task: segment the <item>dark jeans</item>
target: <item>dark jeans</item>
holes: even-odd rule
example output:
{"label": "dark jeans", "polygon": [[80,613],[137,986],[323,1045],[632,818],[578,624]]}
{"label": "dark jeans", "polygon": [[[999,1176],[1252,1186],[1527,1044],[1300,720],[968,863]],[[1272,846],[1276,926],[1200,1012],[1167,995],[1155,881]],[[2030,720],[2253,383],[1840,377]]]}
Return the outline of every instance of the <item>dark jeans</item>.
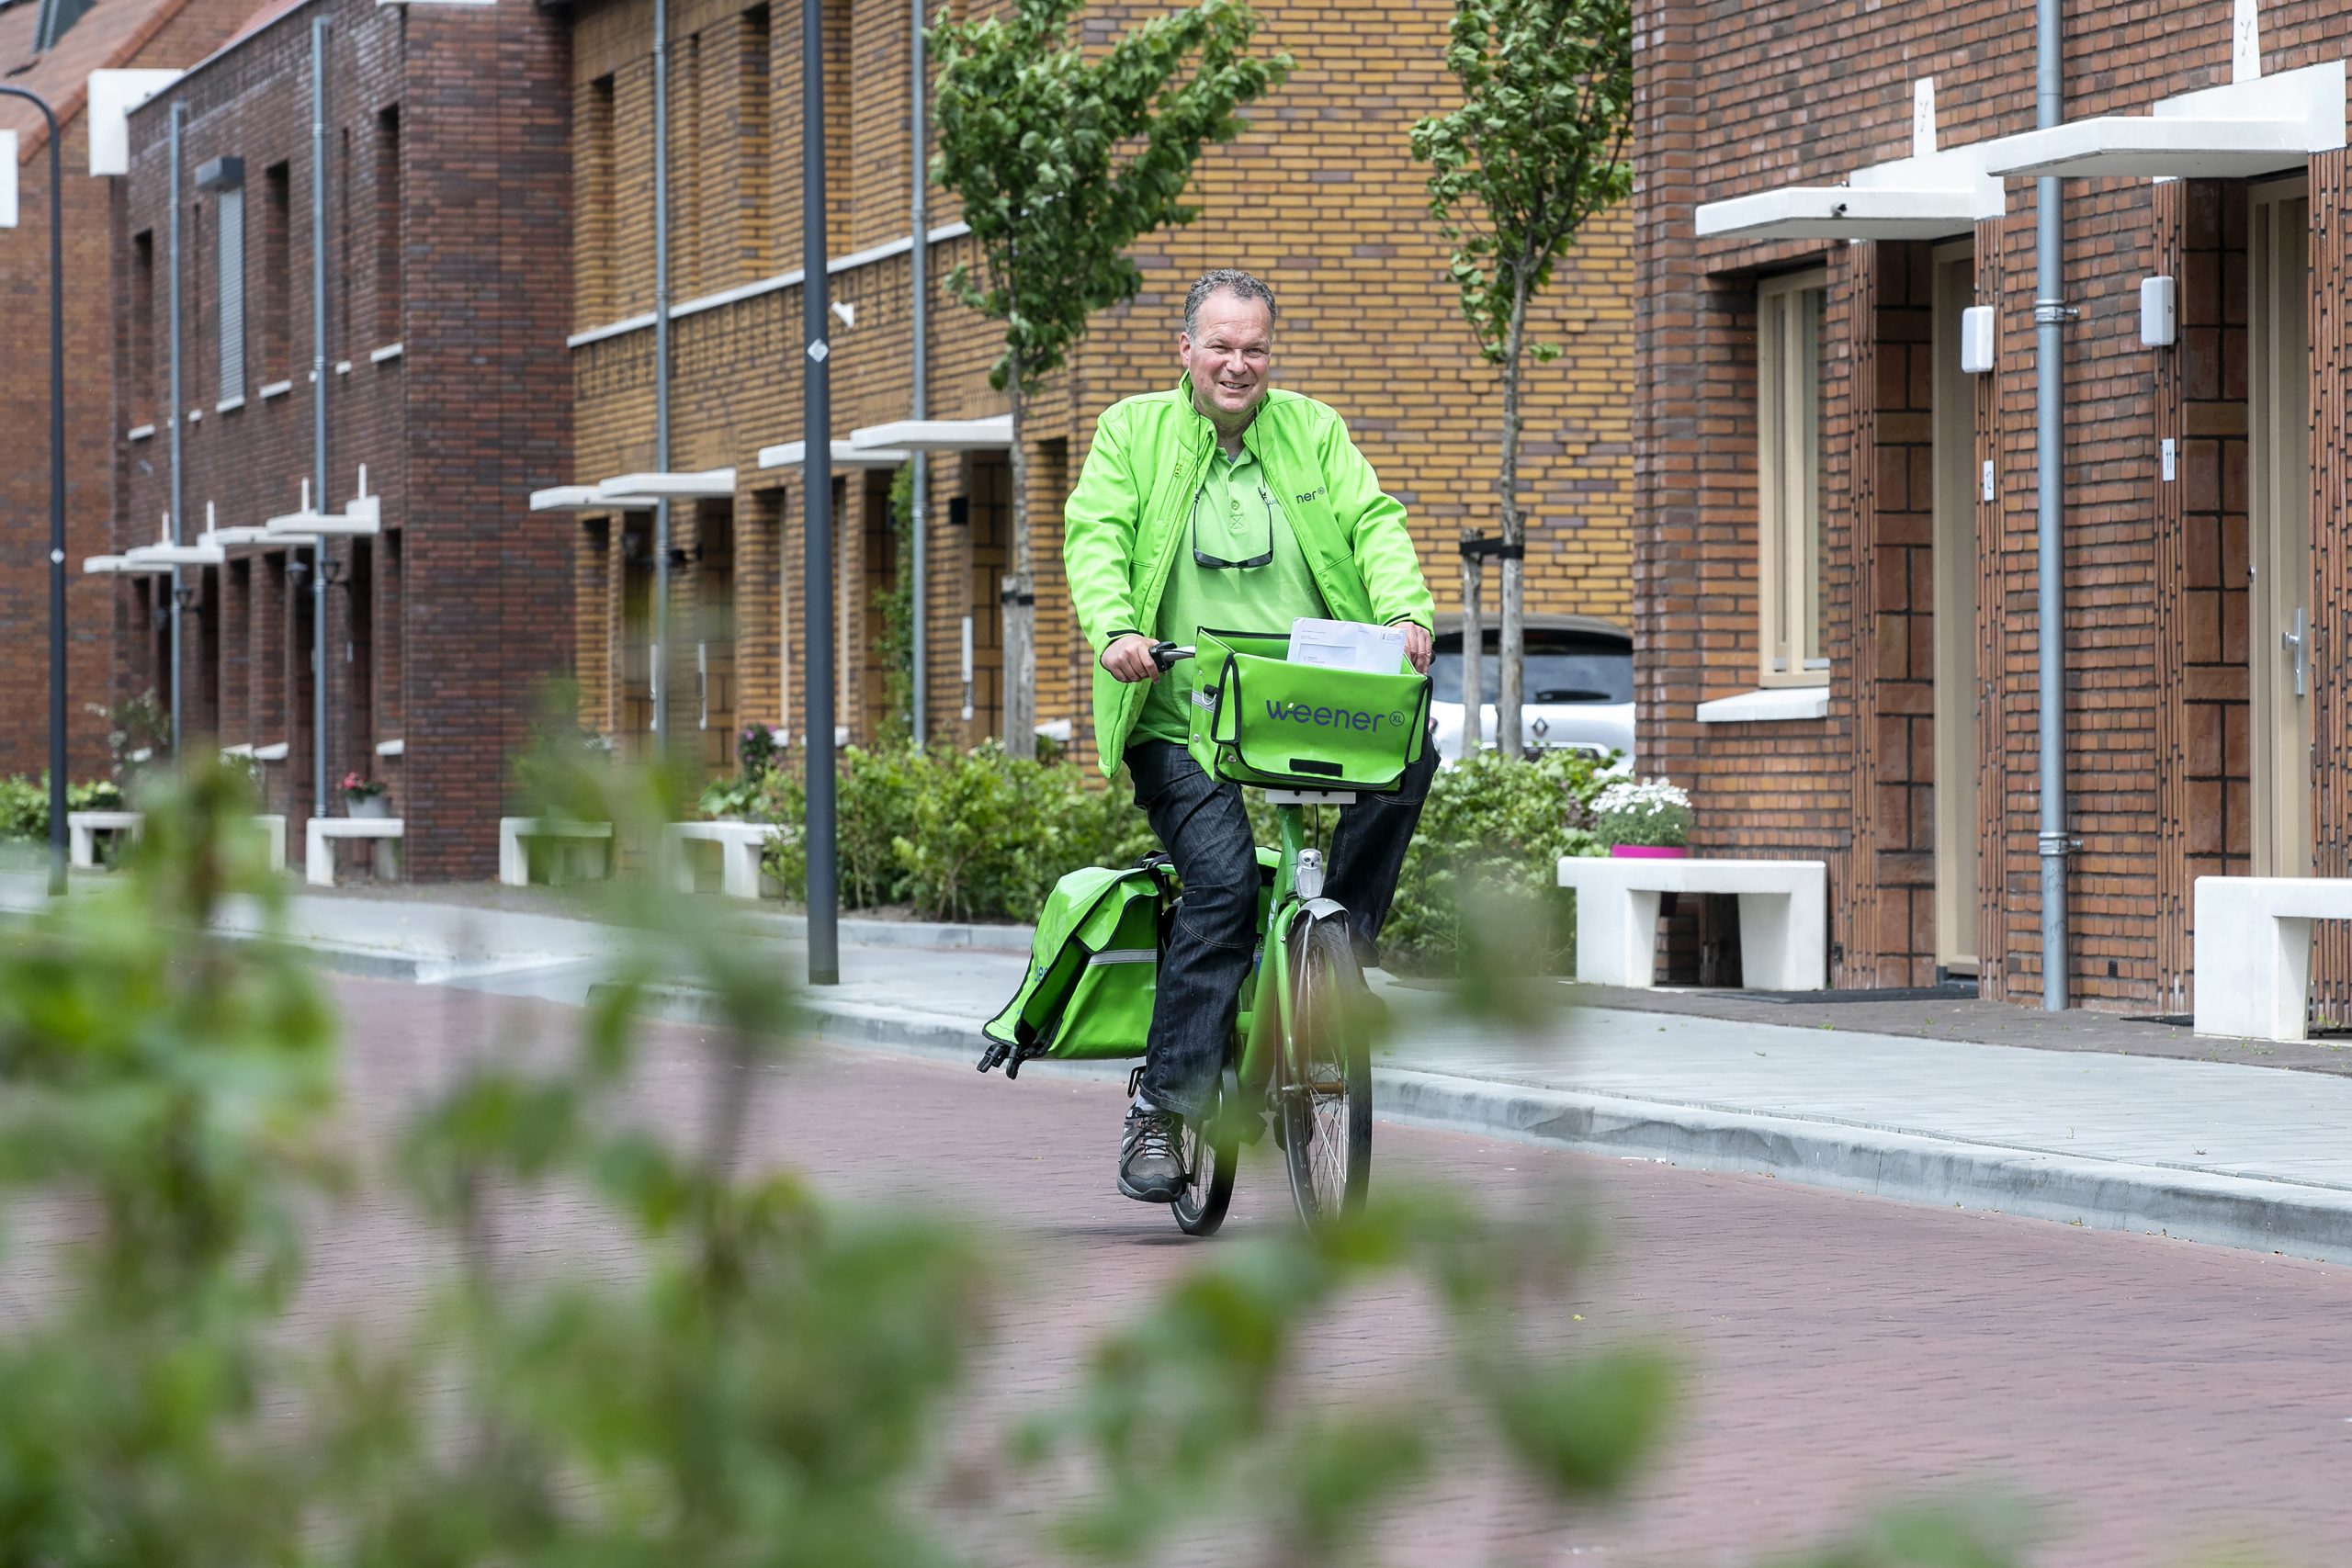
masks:
{"label": "dark jeans", "polygon": [[[1190,1116],[1204,1110],[1236,1020],[1238,996],[1255,945],[1260,873],[1240,786],[1209,777],[1182,745],[1144,740],[1125,751],[1139,804],[1182,879],[1183,890],[1158,978],[1141,1091],[1159,1109]],[[1363,945],[1375,943],[1438,763],[1433,742],[1392,795],[1359,794],[1355,803],[1340,809],[1328,853],[1325,895],[1345,906]]]}

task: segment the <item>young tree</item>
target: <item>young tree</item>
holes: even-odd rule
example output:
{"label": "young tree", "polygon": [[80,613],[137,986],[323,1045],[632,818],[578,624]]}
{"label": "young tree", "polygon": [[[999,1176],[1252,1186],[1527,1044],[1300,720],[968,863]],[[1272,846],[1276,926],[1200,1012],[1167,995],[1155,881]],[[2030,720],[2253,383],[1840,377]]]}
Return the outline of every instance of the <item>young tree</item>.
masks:
{"label": "young tree", "polygon": [[[1430,164],[1430,212],[1452,248],[1450,270],[1483,359],[1498,368],[1502,397],[1500,459],[1496,487],[1502,520],[1502,610],[1496,745],[1507,756],[1520,755],[1523,629],[1521,557],[1526,535],[1518,479],[1523,361],[1557,358],[1557,345],[1528,340],[1529,308],[1588,220],[1628,196],[1632,56],[1629,0],[1457,0],[1446,63],[1464,90],[1461,107],[1420,119],[1409,132],[1412,156]],[[1465,745],[1471,745],[1479,711],[1477,627],[1464,624]],[[1475,556],[1464,569],[1465,624],[1473,618],[1479,574]]]}
{"label": "young tree", "polygon": [[1181,200],[1204,147],[1248,129],[1237,111],[1284,78],[1290,57],[1246,54],[1257,21],[1236,0],[1206,0],[1151,19],[1099,50],[1080,50],[1070,27],[1080,0],[1014,0],[1010,17],[940,23],[928,33],[941,60],[934,114],[938,145],[932,178],[957,194],[980,254],[978,276],[959,266],[947,285],[966,304],[1005,325],[1005,349],[991,369],[990,384],[1011,396],[1012,531],[1004,590],[1005,747],[1019,758],[1035,756],[1035,637],[1025,402],[1085,333],[1091,313],[1134,298],[1141,276],[1125,251],[1138,236],[1198,216]]}

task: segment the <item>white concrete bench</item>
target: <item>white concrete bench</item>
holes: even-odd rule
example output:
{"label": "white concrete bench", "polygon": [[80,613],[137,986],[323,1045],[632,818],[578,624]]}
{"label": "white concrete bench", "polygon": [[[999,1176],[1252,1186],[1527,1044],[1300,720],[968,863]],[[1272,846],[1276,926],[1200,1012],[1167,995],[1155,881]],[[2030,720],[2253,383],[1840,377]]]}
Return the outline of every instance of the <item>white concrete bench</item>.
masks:
{"label": "white concrete bench", "polygon": [[267,845],[268,869],[273,872],[283,872],[287,865],[288,828],[286,816],[279,814],[258,814],[251,819],[264,834]]}
{"label": "white concrete bench", "polygon": [[1561,858],[1556,881],[1577,892],[1577,977],[1580,982],[1641,988],[1654,987],[1657,927],[1662,894],[1724,894],[1738,897],[1743,987],[1751,989],[1809,990],[1825,988],[1826,969],[1826,863],[1795,860]]}
{"label": "white concrete bench", "polygon": [[2194,885],[2194,1033],[2290,1041],[2305,1040],[2312,920],[2352,918],[2352,878],[2198,877]]}
{"label": "white concrete bench", "polygon": [[695,891],[695,871],[685,846],[688,841],[713,842],[719,846],[722,894],[731,897],[756,900],[760,893],[761,863],[767,843],[783,840],[788,830],[781,824],[696,821],[667,824],[664,829],[665,860],[672,885],[679,892]]}
{"label": "white concrete bench", "polygon": [[[71,864],[87,869],[96,867],[96,835],[101,832],[121,832],[136,838],[141,830],[143,813],[133,811],[85,811],[68,813]],[[287,866],[287,818],[281,814],[257,814],[250,819],[266,838],[269,871],[282,872]]]}
{"label": "white concrete bench", "polygon": [[334,857],[329,840],[353,839],[379,840],[378,874],[388,881],[396,872],[396,846],[404,835],[404,821],[401,818],[358,818],[313,816],[307,826],[305,874],[309,885],[334,886],[335,881]]}
{"label": "white concrete bench", "polygon": [[613,826],[607,822],[584,822],[553,818],[512,817],[500,818],[500,883],[519,887],[530,885],[530,867],[527,840],[537,839],[609,843],[613,837]]}
{"label": "white concrete bench", "polygon": [[70,864],[84,869],[95,868],[97,863],[96,840],[99,833],[120,833],[135,839],[141,831],[143,816],[141,812],[120,810],[70,811],[67,816]]}

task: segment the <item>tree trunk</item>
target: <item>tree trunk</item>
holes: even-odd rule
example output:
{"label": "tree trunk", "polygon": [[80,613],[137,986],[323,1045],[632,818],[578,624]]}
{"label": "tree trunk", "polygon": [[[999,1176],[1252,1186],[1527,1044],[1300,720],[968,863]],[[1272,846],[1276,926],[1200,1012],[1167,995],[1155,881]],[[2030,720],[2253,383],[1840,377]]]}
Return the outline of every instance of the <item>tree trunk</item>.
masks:
{"label": "tree trunk", "polygon": [[1036,753],[1035,684],[1035,615],[1028,501],[1028,461],[1023,390],[1017,363],[1011,382],[1011,471],[1012,526],[1007,571],[1003,580],[1003,665],[1001,672],[1005,750],[1012,758],[1034,759]]}
{"label": "tree trunk", "polygon": [[[1476,756],[1483,741],[1482,702],[1482,639],[1481,598],[1483,570],[1483,558],[1465,552],[1462,557],[1463,611],[1461,631],[1463,655],[1460,694],[1464,715],[1460,756],[1464,761]],[[1483,536],[1478,528],[1464,527],[1460,538],[1466,547]]]}
{"label": "tree trunk", "polygon": [[1515,760],[1524,755],[1521,711],[1523,690],[1523,644],[1522,558],[1526,527],[1518,499],[1518,466],[1521,426],[1521,370],[1529,294],[1529,267],[1523,264],[1515,271],[1513,302],[1502,373],[1503,432],[1498,490],[1501,503],[1503,542],[1507,549],[1501,560],[1501,605],[1498,640],[1499,686],[1497,704],[1496,743],[1499,753]]}

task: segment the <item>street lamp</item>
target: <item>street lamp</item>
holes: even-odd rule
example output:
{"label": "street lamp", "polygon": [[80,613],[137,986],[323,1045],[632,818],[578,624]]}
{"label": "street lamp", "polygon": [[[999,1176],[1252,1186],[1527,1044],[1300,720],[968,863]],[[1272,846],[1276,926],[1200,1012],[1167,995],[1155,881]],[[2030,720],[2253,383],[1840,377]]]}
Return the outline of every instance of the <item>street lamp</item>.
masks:
{"label": "street lamp", "polygon": [[[0,95],[27,100],[39,110],[46,123],[49,158],[51,300],[50,412],[51,416],[50,836],[51,858],[50,894],[61,897],[66,889],[67,835],[65,634],[65,492],[63,353],[62,299],[62,164],[58,121],[49,104],[35,92],[17,86],[0,85]],[[0,149],[0,222],[15,225],[17,159],[12,133]]]}
{"label": "street lamp", "polygon": [[806,676],[804,747],[806,869],[805,896],[808,983],[813,986],[839,984],[833,637],[834,571],[831,503],[829,330],[822,0],[802,0],[803,274],[805,354],[803,502]]}

